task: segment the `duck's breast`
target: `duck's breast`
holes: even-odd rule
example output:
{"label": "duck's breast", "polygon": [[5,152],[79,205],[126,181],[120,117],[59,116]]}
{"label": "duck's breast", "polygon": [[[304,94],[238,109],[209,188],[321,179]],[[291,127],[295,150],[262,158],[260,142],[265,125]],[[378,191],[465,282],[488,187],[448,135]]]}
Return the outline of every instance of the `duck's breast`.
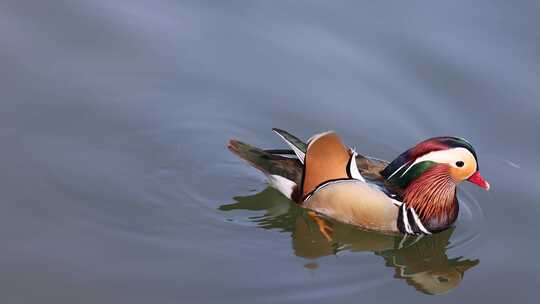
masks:
{"label": "duck's breast", "polygon": [[397,226],[396,221],[399,209],[386,194],[362,181],[354,180],[343,180],[329,183],[320,187],[304,202],[303,206],[343,222],[359,226],[368,229],[389,232],[399,232]]}

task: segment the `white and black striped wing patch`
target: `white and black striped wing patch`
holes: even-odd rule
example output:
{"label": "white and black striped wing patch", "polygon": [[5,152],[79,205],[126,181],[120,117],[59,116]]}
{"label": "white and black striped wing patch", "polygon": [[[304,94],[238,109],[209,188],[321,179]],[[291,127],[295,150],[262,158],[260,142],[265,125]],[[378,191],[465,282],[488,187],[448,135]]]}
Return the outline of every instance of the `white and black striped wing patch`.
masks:
{"label": "white and black striped wing patch", "polygon": [[357,166],[356,160],[356,156],[358,156],[358,153],[354,150],[356,149],[351,149],[351,156],[347,165],[347,169],[346,170],[349,177],[349,178],[359,180],[365,182],[364,178],[360,173]]}
{"label": "white and black striped wing patch", "polygon": [[293,151],[302,164],[304,164],[305,160],[306,152],[301,149],[298,147],[299,143],[298,144],[299,140],[295,137],[291,135],[287,132],[279,129],[274,128],[273,131],[287,143]]}
{"label": "white and black striped wing patch", "polygon": [[422,234],[431,234],[431,232],[424,226],[414,208],[408,208],[404,202],[399,207],[399,211],[397,221],[397,226],[400,232],[407,234],[415,234],[413,235]]}

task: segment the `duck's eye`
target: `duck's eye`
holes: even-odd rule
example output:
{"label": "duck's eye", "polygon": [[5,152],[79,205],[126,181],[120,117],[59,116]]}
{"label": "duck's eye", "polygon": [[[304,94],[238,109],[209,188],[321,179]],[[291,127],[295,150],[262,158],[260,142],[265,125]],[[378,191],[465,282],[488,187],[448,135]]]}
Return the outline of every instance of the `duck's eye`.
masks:
{"label": "duck's eye", "polygon": [[458,161],[455,163],[457,167],[463,167],[464,166],[464,162],[462,161]]}

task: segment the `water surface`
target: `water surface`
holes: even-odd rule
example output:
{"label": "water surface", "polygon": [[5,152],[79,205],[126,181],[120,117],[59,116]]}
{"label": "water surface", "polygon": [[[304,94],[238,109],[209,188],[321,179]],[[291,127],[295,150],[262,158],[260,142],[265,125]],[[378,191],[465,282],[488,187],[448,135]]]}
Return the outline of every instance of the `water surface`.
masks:
{"label": "water surface", "polygon": [[[540,212],[538,178],[540,91],[539,5],[532,1],[516,3],[453,1],[447,4],[405,3],[358,3],[354,1],[228,1],[38,1],[24,2],[7,0],[0,3],[0,63],[3,69],[0,78],[0,181],[1,295],[5,303],[347,303],[367,302],[464,303],[531,303],[536,297],[540,267],[536,260]],[[461,186],[462,210],[457,228],[432,238],[409,240],[382,238],[335,222],[336,239],[328,242],[306,214],[267,187],[263,176],[227,151],[226,142],[233,137],[264,148],[283,147],[270,128],[279,126],[305,139],[317,132],[333,129],[360,152],[389,160],[421,139],[442,134],[467,137],[476,147],[482,172],[493,188],[488,194],[470,185]]]}

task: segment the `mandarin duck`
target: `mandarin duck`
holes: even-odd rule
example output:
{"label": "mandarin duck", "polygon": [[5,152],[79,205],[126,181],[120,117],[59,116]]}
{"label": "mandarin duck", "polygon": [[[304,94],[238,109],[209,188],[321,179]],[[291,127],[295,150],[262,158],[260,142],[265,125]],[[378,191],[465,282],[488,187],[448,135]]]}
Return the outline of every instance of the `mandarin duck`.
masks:
{"label": "mandarin duck", "polygon": [[272,130],[287,143],[291,149],[263,150],[235,140],[230,141],[228,147],[231,151],[265,174],[271,186],[301,206],[322,215],[369,230],[385,233],[420,234],[430,234],[442,231],[452,226],[457,219],[459,208],[456,192],[458,183],[466,180],[489,191],[489,184],[479,172],[476,152],[467,140],[456,137],[436,137],[425,140],[401,154],[392,163],[359,154],[353,149],[345,146],[338,135],[331,131],[318,134],[310,138],[306,143],[286,131],[279,129]]}

